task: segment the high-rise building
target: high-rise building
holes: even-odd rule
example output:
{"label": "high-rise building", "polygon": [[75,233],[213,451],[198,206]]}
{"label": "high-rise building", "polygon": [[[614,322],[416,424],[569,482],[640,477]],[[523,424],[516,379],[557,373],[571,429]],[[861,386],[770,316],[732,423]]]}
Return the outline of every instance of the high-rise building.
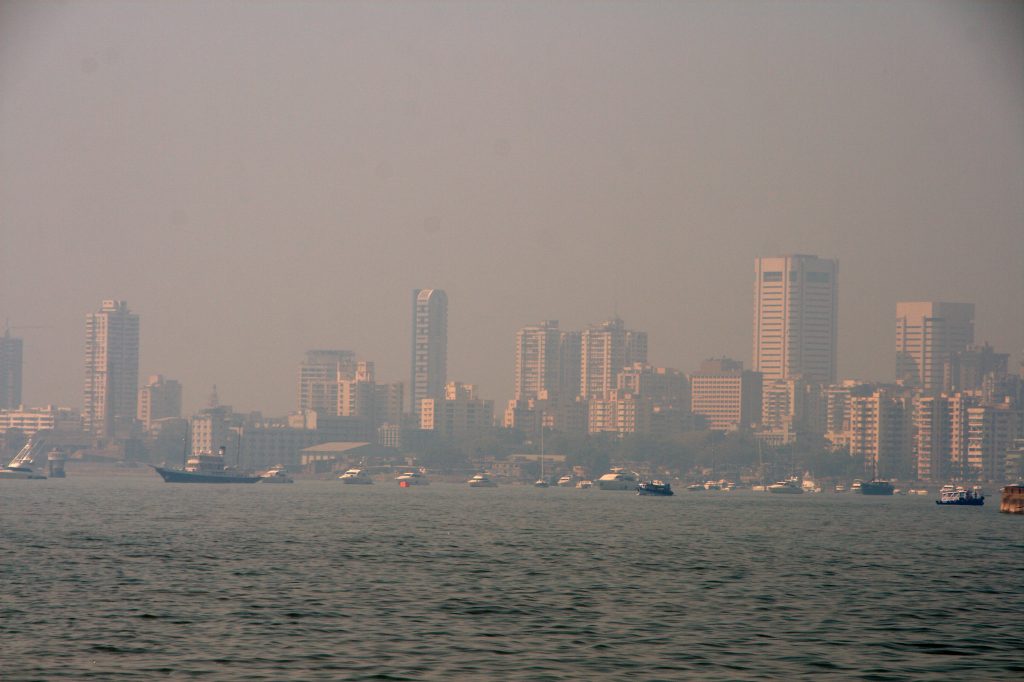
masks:
{"label": "high-rise building", "polygon": [[561,334],[557,320],[547,320],[538,325],[521,328],[516,335],[514,400],[519,401],[523,400],[552,398],[558,395],[559,367]]}
{"label": "high-rise building", "polygon": [[420,423],[422,429],[434,431],[446,438],[460,438],[490,428],[493,424],[493,401],[477,398],[475,386],[458,382],[449,382],[444,388],[442,396],[438,398],[423,398],[421,402],[421,414]]}
{"label": "high-rise building", "polygon": [[167,418],[180,418],[182,411],[182,387],[178,381],[167,379],[158,374],[149,377],[146,385],[139,390],[137,417],[148,431],[154,421]]}
{"label": "high-rise building", "polygon": [[647,362],[647,332],[627,330],[622,320],[617,317],[599,324],[592,325],[581,333],[581,360],[580,395],[586,398],[603,398],[616,388],[618,375],[621,370],[634,364]]}
{"label": "high-rise building", "polygon": [[18,408],[22,402],[22,356],[23,348],[22,339],[11,337],[9,330],[6,330],[4,336],[0,338],[0,409],[13,410]]}
{"label": "high-rise building", "polygon": [[863,462],[866,477],[879,477],[885,479],[910,476],[914,464],[909,456],[912,450],[912,411],[908,400],[905,396],[892,393],[885,389],[879,389],[868,395],[855,395],[850,398],[850,456]]}
{"label": "high-rise building", "polygon": [[339,381],[354,379],[357,366],[355,352],[348,350],[311,350],[306,352],[305,357],[299,367],[298,390],[298,410],[317,410],[326,415],[338,415],[339,395]]}
{"label": "high-rise building", "polygon": [[907,385],[921,388],[927,392],[938,392],[950,389],[953,382],[951,366],[955,354],[965,350],[973,341],[974,304],[925,301],[927,302],[898,302],[896,309],[896,378]]}
{"label": "high-rise building", "polygon": [[760,373],[744,370],[741,362],[725,358],[703,361],[700,371],[690,374],[691,398],[691,409],[693,413],[702,416],[711,430],[728,431],[749,427],[761,419],[762,379]]}
{"label": "high-rise building", "polygon": [[99,311],[86,316],[85,378],[84,401],[82,416],[84,430],[98,437],[110,438],[127,433],[136,414],[138,383],[139,351],[139,316],[129,311],[126,301],[104,300]]}
{"label": "high-rise building", "polygon": [[420,405],[425,398],[443,398],[447,381],[447,333],[448,301],[446,293],[439,289],[418,289],[413,291],[412,349],[410,392],[410,406],[413,415],[421,414]]}
{"label": "high-rise building", "polygon": [[800,378],[809,383],[830,384],[836,381],[837,331],[838,260],[822,259],[812,255],[790,255],[778,257],[763,257],[755,259],[755,288],[753,370],[761,373],[765,380]]}

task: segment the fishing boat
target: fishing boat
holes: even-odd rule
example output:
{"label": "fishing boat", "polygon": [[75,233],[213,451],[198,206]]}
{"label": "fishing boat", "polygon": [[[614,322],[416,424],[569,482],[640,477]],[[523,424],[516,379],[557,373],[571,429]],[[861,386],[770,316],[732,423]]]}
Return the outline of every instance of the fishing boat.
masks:
{"label": "fishing boat", "polygon": [[666,483],[660,480],[653,480],[639,483],[636,490],[638,496],[673,496],[674,494],[669,483]]}
{"label": "fishing boat", "polygon": [[34,463],[34,454],[40,446],[40,442],[30,437],[25,445],[11,461],[6,467],[0,467],[0,479],[44,480],[46,476],[35,471],[32,466]]}
{"label": "fishing boat", "polygon": [[940,491],[940,498],[934,502],[942,506],[983,506],[985,498],[980,488],[975,486],[971,491],[961,486],[955,486],[948,484],[942,487]]}
{"label": "fishing boat", "polygon": [[193,453],[187,460],[185,466],[180,469],[165,467],[153,466],[154,470],[162,477],[165,482],[176,483],[183,483],[246,484],[257,483],[262,480],[260,475],[248,472],[244,472],[234,467],[225,466],[225,447],[221,446],[216,454],[208,452]]}

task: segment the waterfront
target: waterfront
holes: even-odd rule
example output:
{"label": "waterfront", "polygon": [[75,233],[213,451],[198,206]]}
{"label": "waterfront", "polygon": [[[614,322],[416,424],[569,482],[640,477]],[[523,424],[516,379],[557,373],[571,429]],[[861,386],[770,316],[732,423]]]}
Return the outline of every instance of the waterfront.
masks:
{"label": "waterfront", "polygon": [[1017,615],[1024,589],[1022,518],[997,513],[997,503],[981,508],[939,508],[933,496],[877,498],[843,495],[774,496],[749,492],[679,494],[663,499],[594,490],[518,487],[476,490],[444,483],[407,489],[301,481],[292,486],[198,486],[165,484],[153,478],[70,478],[60,481],[1,481],[3,599],[0,613],[5,679],[118,678],[206,676],[218,679],[618,679],[757,679],[842,677],[887,680],[969,675],[986,680],[1024,677],[1024,638]]}

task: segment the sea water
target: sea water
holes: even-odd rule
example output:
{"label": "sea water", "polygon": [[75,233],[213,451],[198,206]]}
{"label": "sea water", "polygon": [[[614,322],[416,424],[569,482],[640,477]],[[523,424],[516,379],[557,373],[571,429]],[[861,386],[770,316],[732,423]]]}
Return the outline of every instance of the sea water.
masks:
{"label": "sea water", "polygon": [[284,486],[167,484],[153,476],[0,482],[0,680],[90,678],[331,679],[819,679],[1024,678],[1024,518],[998,513],[995,497],[983,508],[937,507],[930,497],[864,497],[851,494],[775,495],[750,492],[679,492],[672,498],[639,497],[627,492],[508,486],[485,490],[444,483],[403,489],[390,481],[362,487],[312,480]]}

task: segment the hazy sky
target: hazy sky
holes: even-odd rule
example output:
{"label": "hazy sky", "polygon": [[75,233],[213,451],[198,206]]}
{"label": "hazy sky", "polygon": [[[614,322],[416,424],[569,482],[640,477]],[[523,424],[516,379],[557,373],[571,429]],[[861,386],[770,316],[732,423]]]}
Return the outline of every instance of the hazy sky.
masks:
{"label": "hazy sky", "polygon": [[142,320],[141,376],[159,372],[183,382],[188,410],[202,405],[215,382],[225,403],[278,415],[295,408],[296,366],[307,348],[347,348],[376,363],[379,379],[408,381],[412,288],[440,287],[449,295],[449,379],[476,382],[499,405],[511,396],[514,332],[547,317],[575,329],[618,313],[630,327],[649,331],[651,362],[692,371],[703,357],[726,354],[750,362],[754,256],[799,252],[840,259],[840,375],[876,379],[892,378],[896,300],[962,300],[976,303],[976,337],[1019,359],[1024,343],[1024,4],[975,2],[75,2],[0,2],[0,314],[25,341],[24,396],[28,404],[81,405],[85,316],[105,298],[125,299]]}

